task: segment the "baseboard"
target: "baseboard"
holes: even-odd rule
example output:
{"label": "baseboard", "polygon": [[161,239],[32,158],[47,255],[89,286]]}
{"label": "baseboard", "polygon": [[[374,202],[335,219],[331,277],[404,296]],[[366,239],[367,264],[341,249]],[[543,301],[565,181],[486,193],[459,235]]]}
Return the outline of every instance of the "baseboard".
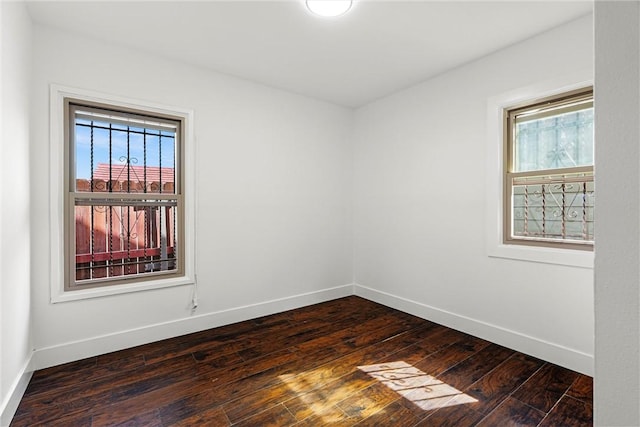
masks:
{"label": "baseboard", "polygon": [[91,338],[36,350],[33,357],[35,369],[41,369],[136,346],[246,320],[327,301],[338,298],[353,295],[353,284],[312,292],[268,301],[190,317],[173,321]]}
{"label": "baseboard", "polygon": [[573,370],[590,376],[594,375],[594,356],[589,354],[548,342],[511,330],[443,310],[418,302],[367,287],[354,283],[354,294],[370,300],[446,326],[512,349]]}
{"label": "baseboard", "polygon": [[10,388],[6,398],[1,402],[0,411],[0,427],[8,427],[11,422],[21,400],[25,392],[34,370],[32,366],[33,353],[26,362]]}
{"label": "baseboard", "polygon": [[[356,284],[351,284],[322,290],[195,316],[120,332],[35,350],[29,368],[24,372],[40,369],[178,336],[255,318],[351,295],[356,295],[478,337],[588,375],[593,376],[594,368],[594,360],[592,355],[581,352],[461,315],[436,308],[422,303]],[[30,372],[25,383],[22,377],[16,384],[14,395],[21,397],[23,392],[18,392],[23,381],[25,389],[30,377]],[[3,417],[10,407],[8,403],[2,413]]]}

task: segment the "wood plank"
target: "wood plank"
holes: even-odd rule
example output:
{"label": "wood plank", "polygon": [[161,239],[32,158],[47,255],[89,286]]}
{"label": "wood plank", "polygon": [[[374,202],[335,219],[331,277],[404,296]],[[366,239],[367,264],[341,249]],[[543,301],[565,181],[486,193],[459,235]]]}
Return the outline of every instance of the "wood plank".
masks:
{"label": "wood plank", "polygon": [[[180,358],[149,366],[142,367],[135,371],[124,371],[115,376],[104,378],[94,381],[79,382],[74,386],[67,386],[53,389],[26,402],[24,411],[20,408],[15,417],[24,417],[34,424],[50,422],[64,415],[85,411],[89,408],[101,407],[112,404],[118,400],[113,396],[120,396],[120,399],[127,399],[136,393],[144,395],[153,389],[162,389],[160,385],[175,382],[193,377],[195,362],[191,356],[187,355]],[[147,409],[152,410],[154,406]]]}
{"label": "wood plank", "polygon": [[314,427],[328,425],[332,427],[345,427],[354,425],[354,421],[347,416],[342,410],[334,406],[327,406],[318,409],[310,416],[292,425],[299,427]]}
{"label": "wood plank", "polygon": [[96,405],[98,407],[92,408],[94,424],[103,425],[110,425],[119,423],[125,421],[136,414],[144,412],[151,411],[155,409],[160,410],[160,417],[164,418],[160,408],[175,400],[177,396],[189,396],[202,391],[208,386],[208,382],[199,379],[195,380],[186,380],[169,384],[163,387],[154,389],[142,394],[136,395],[127,399],[115,402],[117,403]]}
{"label": "wood plank", "polygon": [[576,381],[575,381],[566,394],[576,399],[584,401],[593,404],[593,378],[585,375],[580,374]]}
{"label": "wood plank", "polygon": [[[249,361],[239,366],[215,372],[207,372],[197,377],[208,386],[194,394],[182,395],[172,401],[162,405],[160,409],[163,419],[168,419],[172,422],[177,422],[181,419],[191,417],[200,411],[207,410],[220,406],[230,401],[236,400],[269,386],[276,386],[281,384],[280,375],[284,375],[300,366],[311,363],[302,359],[303,355],[298,355],[289,351],[289,349],[283,349],[277,357],[271,355],[260,360]],[[293,396],[286,393],[282,398],[290,398]],[[312,360],[314,355],[305,356]]]}
{"label": "wood plank", "polygon": [[[163,427],[163,424],[159,415],[157,409],[141,414],[137,414],[126,420],[122,422],[115,424],[109,424],[115,427],[136,427],[140,426],[151,427]],[[92,427],[99,427],[100,425],[98,421],[97,421],[92,424]]]}
{"label": "wood plank", "polygon": [[218,370],[241,364],[247,361],[247,360],[235,351],[220,354],[212,353],[205,354],[201,351],[192,352],[194,359],[198,362],[206,363],[211,370]]}
{"label": "wood plank", "polygon": [[[250,394],[254,389],[254,380],[251,376],[246,379],[229,384],[222,382],[211,389],[211,384],[204,388],[200,388],[196,393],[184,393],[178,397],[166,402],[162,402],[160,410],[162,417],[174,423],[193,416],[203,411],[206,411],[220,407],[230,401],[241,399],[245,396]],[[271,382],[274,381],[271,376],[266,376],[260,372],[258,380]],[[292,397],[292,395],[279,396],[278,399]],[[286,389],[281,391],[286,394]]]}
{"label": "wood plank", "polygon": [[400,403],[396,401],[383,408],[383,409],[366,418],[357,424],[358,427],[365,427],[369,426],[374,427],[386,426],[401,427],[412,427],[421,419]]}
{"label": "wood plank", "polygon": [[336,405],[341,409],[352,419],[359,421],[371,416],[382,410],[388,405],[398,400],[398,395],[389,388],[377,382],[363,390],[356,392]]}
{"label": "wood plank", "polygon": [[546,414],[519,401],[519,400],[509,397],[488,416],[483,419],[477,426],[480,427],[498,426],[505,427],[535,427],[540,423]]}
{"label": "wood plank", "polygon": [[45,391],[53,387],[63,387],[68,384],[75,384],[77,381],[69,376],[79,373],[90,373],[92,369],[96,367],[97,363],[97,357],[93,357],[56,366],[37,371],[33,375],[25,392],[25,396],[29,396],[35,394]]}
{"label": "wood plank", "polygon": [[[312,412],[316,412],[322,407],[335,404],[346,397],[348,393],[352,393],[373,383],[375,380],[354,367],[380,361],[382,358],[393,356],[398,347],[405,349],[418,344],[420,349],[425,341],[430,341],[429,337],[438,335],[442,330],[431,325],[425,325],[425,327],[417,328],[406,333],[397,335],[375,346],[371,346],[336,359],[315,369],[296,375],[283,376],[282,380],[298,395],[294,402],[287,401],[286,405],[293,414],[299,419],[310,416]],[[248,398],[252,403],[239,405],[242,411],[247,411],[253,405],[256,411],[264,401],[258,396],[263,393],[271,394],[271,391],[259,391]],[[323,389],[319,392],[314,392],[319,388]]]}
{"label": "wood plank", "polygon": [[516,399],[545,413],[549,412],[551,409],[565,393],[578,377],[577,373],[561,367],[550,364],[547,364],[535,374],[513,394]]}
{"label": "wood plank", "polygon": [[538,426],[543,427],[555,427],[559,426],[568,427],[585,427],[593,425],[593,408],[591,403],[585,402],[565,395]]}
{"label": "wood plank", "polygon": [[500,404],[508,395],[525,381],[539,369],[545,363],[538,359],[518,353],[516,353],[489,373],[465,390],[466,395],[477,400],[477,403],[469,403],[468,405],[477,411],[487,414]]}
{"label": "wood plank", "polygon": [[[293,323],[286,332],[276,336],[272,336],[268,339],[262,339],[247,348],[238,351],[239,354],[246,359],[262,356],[273,352],[285,347],[289,347],[309,342],[317,338],[322,338],[340,331],[347,331],[352,327],[354,323],[360,323],[375,319],[379,315],[369,312],[354,316],[346,317],[343,319],[333,319],[329,318],[312,322],[303,322]],[[383,320],[378,320],[377,323],[380,324],[385,321],[383,316]]]}
{"label": "wood plank", "polygon": [[[264,327],[257,327],[251,322],[243,322],[233,325],[233,327],[225,327],[221,330],[207,334],[194,334],[194,336],[183,339],[172,340],[164,346],[155,348],[153,351],[145,353],[145,360],[147,364],[150,364],[191,353],[198,351],[213,353],[216,357],[222,354],[238,351],[251,345],[252,342],[259,342],[272,335],[276,335],[291,328],[291,324],[287,320],[283,320],[275,324],[271,324]],[[198,357],[202,360],[205,357]]]}
{"label": "wood plank", "polygon": [[41,426],[66,427],[70,426],[79,427],[92,427],[92,415],[82,411],[78,411],[73,413],[67,413],[63,411],[57,411],[57,408],[51,408],[55,412],[57,416],[51,417],[44,422],[34,421],[35,417],[26,416],[18,417],[14,417],[10,427],[24,427]]}
{"label": "wood plank", "polygon": [[221,403],[216,395],[214,391],[204,388],[195,393],[177,393],[173,400],[158,403],[160,414],[163,421],[166,425],[189,425],[187,420],[196,419],[202,414],[208,413],[217,416],[219,413],[224,415],[224,420],[228,420],[221,407]]}
{"label": "wood plank", "polygon": [[296,420],[290,412],[282,405],[277,405],[246,419],[234,424],[234,427],[253,427],[257,426],[264,427],[282,427],[291,425],[297,422]]}
{"label": "wood plank", "polygon": [[421,361],[425,358],[454,344],[465,341],[470,337],[466,334],[439,326],[425,331],[425,336],[423,340],[417,342],[406,348],[394,352],[392,361],[403,361],[412,365]]}
{"label": "wood plank", "polygon": [[284,404],[295,417],[300,420],[317,413],[323,412],[326,407],[331,407],[346,399],[355,393],[368,387],[375,383],[376,380],[362,372],[355,370],[350,374],[321,386],[317,385],[312,382],[307,382],[305,377],[291,379],[288,385],[296,394],[295,398],[287,400]]}
{"label": "wood plank", "polygon": [[[283,385],[278,384],[272,389],[258,390],[241,401],[235,401],[225,405],[225,411],[233,424],[238,419],[246,418],[251,414],[263,409],[269,405],[274,405],[290,399],[289,392],[292,391],[297,394],[308,392],[311,389],[301,390],[303,389],[293,390],[291,381],[288,385],[285,381]],[[358,364],[367,363],[371,360],[368,356],[368,350],[374,350],[368,347],[362,350],[349,353],[344,357],[332,361],[330,365],[323,365],[314,370],[308,371],[301,375],[295,372],[293,383],[300,385],[309,383],[314,389],[331,380],[353,371]],[[393,337],[397,326],[392,324],[372,331],[361,338],[361,342],[367,342],[371,340],[385,342],[385,337],[390,335]],[[343,351],[349,352],[352,348],[349,344],[344,347],[343,341],[333,346],[338,347]],[[285,400],[279,400],[278,396],[285,396]],[[370,320],[369,324],[377,324],[377,318],[375,322]],[[379,357],[379,351],[375,351],[375,357]],[[376,350],[381,350],[379,345]],[[385,319],[385,325],[389,319]],[[283,378],[288,377],[283,374]]]}
{"label": "wood plank", "polygon": [[368,346],[356,351],[340,356],[325,364],[320,365],[316,368],[301,373],[298,381],[303,381],[314,386],[314,389],[346,375],[356,372],[359,366],[375,363],[380,363],[387,359],[396,359],[398,349],[413,351],[415,345],[416,351],[420,352],[421,344],[431,336],[430,332],[419,328],[396,335],[389,339],[384,340],[374,346]]}
{"label": "wood plank", "polygon": [[[168,340],[168,344],[154,346],[152,351],[145,351],[145,359],[148,364],[193,352],[198,360],[205,361],[210,353],[214,358],[231,351],[241,351],[264,342],[269,342],[285,333],[290,333],[297,328],[310,328],[305,324],[313,313],[317,316],[316,323],[331,324],[335,330],[341,329],[341,326],[350,325],[353,320],[361,320],[375,317],[387,312],[380,305],[375,310],[371,309],[355,313],[346,309],[351,305],[359,305],[363,300],[356,297],[348,297],[313,306],[313,310],[306,308],[294,310],[265,317],[237,323]],[[366,303],[364,307],[369,307],[370,303]],[[329,319],[327,321],[319,320],[325,318]]]}
{"label": "wood plank", "polygon": [[515,353],[514,351],[495,344],[491,344],[439,375],[438,379],[458,389],[463,390],[475,382]]}
{"label": "wood plank", "polygon": [[[281,384],[274,387],[265,388],[253,393],[248,394],[223,405],[224,410],[231,423],[234,424],[246,418],[249,418],[263,411],[267,408],[280,407],[282,402],[290,399],[295,398],[296,394],[285,384]],[[297,421],[294,416],[294,422]]]}
{"label": "wood plank", "polygon": [[592,419],[592,379],[476,338],[357,297],[352,296],[135,347],[35,372],[17,411],[11,426],[151,426],[242,425],[351,426],[355,424],[389,426],[418,425],[463,427],[467,425],[508,425],[513,422],[532,423],[540,417],[534,405],[543,409],[553,407],[541,425],[583,425]]}
{"label": "wood plank", "polygon": [[303,352],[314,350],[318,347],[320,341],[326,342],[329,337],[333,341],[332,345],[337,350],[345,353],[353,351],[361,346],[365,346],[388,339],[411,328],[411,327],[400,321],[395,316],[387,314],[373,319],[346,327],[330,334],[326,336],[315,339],[293,346],[294,351]]}
{"label": "wood plank", "polygon": [[205,426],[213,426],[226,427],[231,425],[222,408],[212,408],[214,409],[205,410],[194,415],[176,422],[170,422],[161,417],[164,426],[171,427],[182,427]]}
{"label": "wood plank", "polygon": [[182,358],[151,366],[143,366],[133,370],[123,370],[114,375],[91,381],[83,381],[64,386],[50,386],[51,388],[38,394],[26,397],[22,400],[32,409],[39,408],[46,410],[51,405],[63,405],[72,403],[76,401],[93,402],[104,401],[111,398],[112,391],[117,388],[133,384],[146,379],[160,376],[164,377],[169,373],[173,375],[184,375],[186,370],[192,369],[195,364],[191,356],[183,356]]}
{"label": "wood plank", "polygon": [[441,408],[428,414],[428,416],[414,426],[416,427],[468,427],[475,426],[484,416],[484,415],[472,409],[468,406],[464,404],[452,406]]}
{"label": "wood plank", "polygon": [[465,335],[463,339],[457,341],[453,344],[445,347],[441,350],[428,356],[414,364],[414,366],[429,375],[438,376],[442,373],[468,358],[488,345],[488,342],[471,336]]}
{"label": "wood plank", "polygon": [[[439,377],[432,375],[435,373],[445,371],[452,366],[456,366],[461,360],[465,360],[476,351],[480,351],[487,346],[488,342],[454,331],[448,330],[456,334],[454,344],[444,347],[441,351],[437,351],[411,365],[402,360],[396,360],[396,364],[405,364],[409,366],[401,369],[408,369],[412,377],[404,381],[406,385],[396,384],[398,392],[397,402],[404,408],[415,415],[419,419],[425,418],[429,414],[438,409],[454,396],[462,392],[441,381]],[[415,360],[415,358],[407,358],[407,360]]]}

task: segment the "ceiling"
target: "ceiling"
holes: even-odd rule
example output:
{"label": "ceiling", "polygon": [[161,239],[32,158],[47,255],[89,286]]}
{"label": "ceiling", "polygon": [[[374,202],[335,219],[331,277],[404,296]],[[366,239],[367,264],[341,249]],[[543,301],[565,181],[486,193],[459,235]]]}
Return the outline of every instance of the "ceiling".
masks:
{"label": "ceiling", "polygon": [[52,1],[27,2],[33,21],[145,51],[348,107],[357,107],[564,23],[591,13],[592,1],[440,1],[358,0],[347,14],[339,18],[317,18],[305,9],[303,0],[259,1]]}

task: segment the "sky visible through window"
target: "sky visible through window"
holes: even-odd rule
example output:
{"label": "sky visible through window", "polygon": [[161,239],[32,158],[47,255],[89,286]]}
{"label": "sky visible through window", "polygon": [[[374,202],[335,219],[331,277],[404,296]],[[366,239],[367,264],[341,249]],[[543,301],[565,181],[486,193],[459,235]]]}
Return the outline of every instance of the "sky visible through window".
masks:
{"label": "sky visible through window", "polygon": [[593,127],[594,109],[590,107],[576,112],[566,113],[535,120],[524,121],[516,124],[516,137],[515,146],[516,154],[514,171],[519,172],[593,165],[594,146]]}
{"label": "sky visible through window", "polygon": [[[130,127],[120,124],[76,118],[75,133],[75,171],[77,179],[91,179],[91,169],[95,170],[99,163],[109,164],[116,165],[126,164],[128,158],[131,166],[175,168],[175,131],[170,131],[136,127]],[[93,122],[93,138],[91,127]],[[108,129],[111,124],[111,131]]]}

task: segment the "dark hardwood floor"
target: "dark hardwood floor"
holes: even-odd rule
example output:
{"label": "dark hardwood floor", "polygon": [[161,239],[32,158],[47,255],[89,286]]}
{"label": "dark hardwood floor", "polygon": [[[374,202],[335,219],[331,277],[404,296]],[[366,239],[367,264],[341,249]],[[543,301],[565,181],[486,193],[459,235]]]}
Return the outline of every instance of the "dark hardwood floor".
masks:
{"label": "dark hardwood floor", "polygon": [[35,372],[11,426],[305,426],[504,426],[592,426],[592,378],[357,297],[348,297],[316,305],[145,345]]}

